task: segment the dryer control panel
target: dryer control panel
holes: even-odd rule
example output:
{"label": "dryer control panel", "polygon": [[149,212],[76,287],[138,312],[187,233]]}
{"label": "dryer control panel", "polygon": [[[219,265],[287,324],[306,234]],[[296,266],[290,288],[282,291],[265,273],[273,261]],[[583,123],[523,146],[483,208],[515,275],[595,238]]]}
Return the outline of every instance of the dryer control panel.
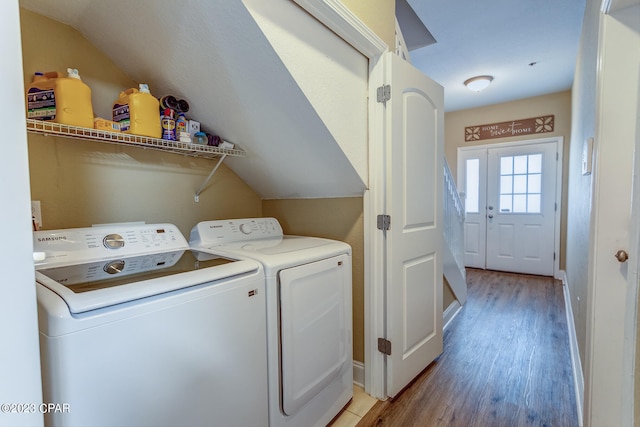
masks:
{"label": "dryer control panel", "polygon": [[273,218],[248,218],[246,219],[238,219],[206,221],[198,223],[191,231],[190,240],[190,245],[197,245],[212,246],[234,242],[239,242],[268,239],[279,239],[283,237],[283,231],[277,219]]}

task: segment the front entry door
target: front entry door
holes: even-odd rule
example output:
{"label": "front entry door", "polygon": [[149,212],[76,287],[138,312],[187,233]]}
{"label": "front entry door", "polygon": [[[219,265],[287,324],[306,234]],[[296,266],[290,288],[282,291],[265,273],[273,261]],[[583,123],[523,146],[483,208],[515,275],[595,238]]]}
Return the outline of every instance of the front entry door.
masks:
{"label": "front entry door", "polygon": [[487,269],[552,276],[554,272],[554,247],[556,196],[556,143],[546,143],[525,146],[488,149],[487,184],[487,242],[486,261]]}
{"label": "front entry door", "polygon": [[465,262],[467,266],[495,270],[551,276],[554,275],[556,222],[557,142],[546,142],[524,145],[505,145],[460,151],[459,166],[462,173],[459,181],[464,189],[467,217],[465,228]]}

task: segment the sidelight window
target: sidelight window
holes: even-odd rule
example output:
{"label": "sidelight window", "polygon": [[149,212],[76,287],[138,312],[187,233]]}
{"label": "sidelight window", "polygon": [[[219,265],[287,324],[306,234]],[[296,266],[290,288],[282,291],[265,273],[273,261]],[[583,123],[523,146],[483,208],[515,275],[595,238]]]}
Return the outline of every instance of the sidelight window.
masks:
{"label": "sidelight window", "polygon": [[479,213],[479,159],[466,159],[466,179],[465,188],[466,192],[465,201],[465,213]]}

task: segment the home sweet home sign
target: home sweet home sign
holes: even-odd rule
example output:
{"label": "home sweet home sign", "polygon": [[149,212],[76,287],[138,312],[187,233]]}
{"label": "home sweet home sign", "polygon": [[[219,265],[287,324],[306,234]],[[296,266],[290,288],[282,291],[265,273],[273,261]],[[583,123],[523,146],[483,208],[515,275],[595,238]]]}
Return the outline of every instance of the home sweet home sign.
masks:
{"label": "home sweet home sign", "polygon": [[498,138],[528,135],[533,134],[539,134],[553,132],[554,128],[554,115],[537,117],[497,123],[480,125],[465,127],[465,141],[470,142]]}

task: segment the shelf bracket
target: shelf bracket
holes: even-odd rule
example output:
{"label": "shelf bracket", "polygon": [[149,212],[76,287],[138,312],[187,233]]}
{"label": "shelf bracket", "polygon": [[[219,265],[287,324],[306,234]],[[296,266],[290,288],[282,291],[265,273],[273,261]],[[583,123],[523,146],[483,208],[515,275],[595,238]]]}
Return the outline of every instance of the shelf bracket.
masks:
{"label": "shelf bracket", "polygon": [[217,163],[208,176],[197,191],[196,191],[194,199],[197,204],[199,201],[199,196],[202,192],[205,187],[211,179],[215,173],[226,157],[228,155],[224,154],[220,157],[220,158]]}

